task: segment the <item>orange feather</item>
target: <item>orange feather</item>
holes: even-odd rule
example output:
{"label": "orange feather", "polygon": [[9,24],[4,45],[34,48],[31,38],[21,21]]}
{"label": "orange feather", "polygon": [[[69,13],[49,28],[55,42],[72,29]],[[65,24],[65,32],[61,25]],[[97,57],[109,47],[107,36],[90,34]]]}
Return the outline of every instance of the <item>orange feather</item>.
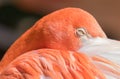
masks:
{"label": "orange feather", "polygon": [[[1,61],[0,66],[0,72],[3,69],[12,61],[17,57],[22,54],[28,51],[44,48],[58,49],[67,50],[71,50],[75,51],[79,49],[82,43],[81,42],[77,36],[76,38],[75,32],[76,28],[81,27],[85,28],[89,33],[90,34],[94,37],[100,36],[101,37],[106,37],[106,36],[93,16],[91,15],[87,12],[81,9],[77,8],[66,8],[54,12],[46,16],[39,20],[26,32],[13,43],[4,56]],[[93,31],[96,30],[98,31]]]}

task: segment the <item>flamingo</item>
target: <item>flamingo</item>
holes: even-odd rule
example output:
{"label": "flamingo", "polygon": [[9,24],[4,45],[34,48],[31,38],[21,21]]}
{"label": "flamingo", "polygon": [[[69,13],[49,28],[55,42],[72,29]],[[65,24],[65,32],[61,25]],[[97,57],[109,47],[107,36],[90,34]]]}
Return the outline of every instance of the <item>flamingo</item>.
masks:
{"label": "flamingo", "polygon": [[[60,10],[59,10],[49,14],[36,22],[33,26],[13,43],[6,53],[2,59],[0,63],[0,77],[3,79],[25,79],[23,78],[30,79],[119,79],[120,77],[120,64],[118,61],[120,60],[119,55],[119,41],[108,39],[106,35],[96,20],[92,15],[85,11],[79,8],[65,8]],[[112,58],[114,54],[115,58]]]}

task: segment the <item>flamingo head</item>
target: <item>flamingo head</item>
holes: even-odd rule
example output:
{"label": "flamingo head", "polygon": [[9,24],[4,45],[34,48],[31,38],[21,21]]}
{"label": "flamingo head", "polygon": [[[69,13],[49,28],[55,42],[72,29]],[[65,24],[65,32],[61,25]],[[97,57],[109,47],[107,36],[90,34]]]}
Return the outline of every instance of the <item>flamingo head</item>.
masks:
{"label": "flamingo head", "polygon": [[59,49],[75,50],[79,49],[82,44],[82,40],[81,39],[82,37],[86,39],[86,38],[93,37],[99,37],[106,38],[106,36],[105,34],[96,20],[92,15],[85,11],[79,8],[65,8],[60,10],[59,10],[52,13],[44,17],[37,22],[34,26],[35,29],[38,30],[41,35],[44,43],[44,47]]}

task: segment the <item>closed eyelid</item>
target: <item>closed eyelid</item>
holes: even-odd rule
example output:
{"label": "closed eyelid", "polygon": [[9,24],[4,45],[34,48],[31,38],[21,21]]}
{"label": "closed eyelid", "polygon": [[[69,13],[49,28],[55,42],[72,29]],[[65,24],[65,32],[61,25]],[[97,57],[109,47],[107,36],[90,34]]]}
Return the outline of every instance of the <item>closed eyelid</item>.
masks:
{"label": "closed eyelid", "polygon": [[87,34],[87,32],[85,28],[77,28],[76,31],[77,36],[79,36],[79,37]]}

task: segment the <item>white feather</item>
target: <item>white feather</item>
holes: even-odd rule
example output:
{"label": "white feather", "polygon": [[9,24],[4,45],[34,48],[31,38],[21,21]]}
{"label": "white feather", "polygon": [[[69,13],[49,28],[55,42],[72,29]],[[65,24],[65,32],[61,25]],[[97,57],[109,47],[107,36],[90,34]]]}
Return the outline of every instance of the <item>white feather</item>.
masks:
{"label": "white feather", "polygon": [[112,64],[114,63],[115,65],[112,65],[105,62],[99,61],[95,61],[95,60],[93,61],[98,68],[101,69],[102,72],[105,73],[107,79],[120,79],[120,74],[119,75],[114,73],[110,71],[107,71],[110,69],[118,73],[120,73],[120,45],[120,41],[112,40],[113,39],[102,38],[96,37],[98,38],[91,38],[84,41],[83,42],[83,46],[78,50],[80,51],[84,53],[85,53],[92,58],[93,57],[98,57],[106,60],[111,62]]}
{"label": "white feather", "polygon": [[41,74],[40,79],[53,79],[49,77],[44,75],[42,75]]}

